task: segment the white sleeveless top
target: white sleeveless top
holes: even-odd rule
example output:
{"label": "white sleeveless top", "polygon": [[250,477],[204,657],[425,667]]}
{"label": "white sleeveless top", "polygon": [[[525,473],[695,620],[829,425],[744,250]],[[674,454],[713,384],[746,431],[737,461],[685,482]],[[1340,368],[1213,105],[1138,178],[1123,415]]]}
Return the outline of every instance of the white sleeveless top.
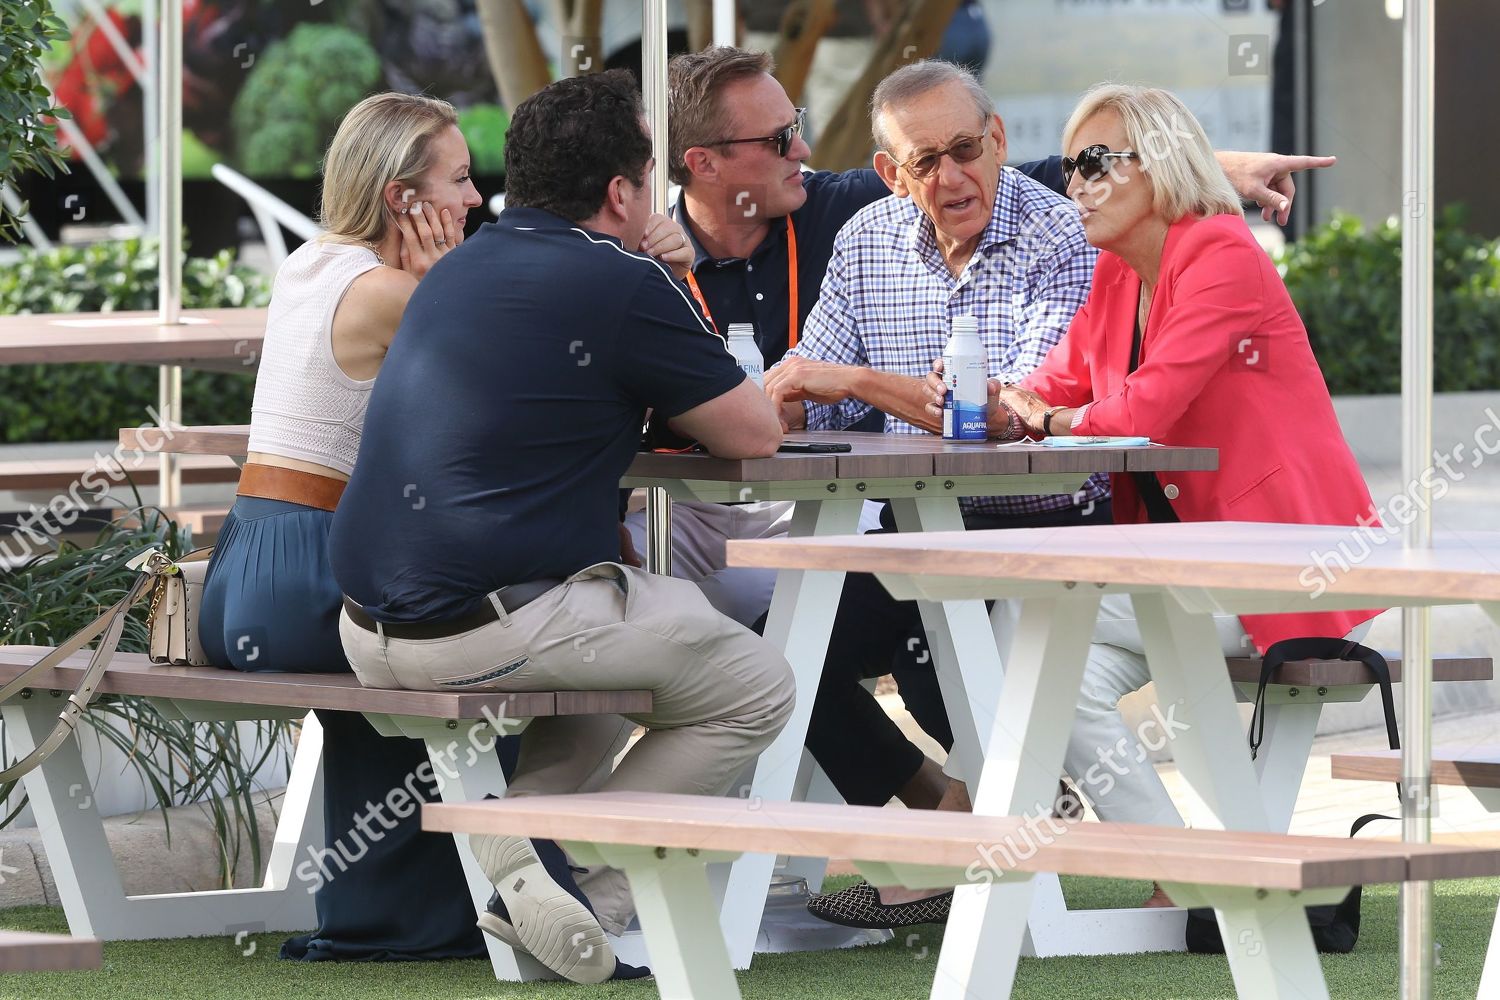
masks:
{"label": "white sleeveless top", "polygon": [[351,474],[358,451],[367,404],[374,379],[353,380],[338,367],[334,357],[331,328],[335,310],[355,278],[380,265],[374,252],[365,246],[312,241],[306,242],[286,259],[275,276],[264,344],[253,397],[249,450],[316,463]]}

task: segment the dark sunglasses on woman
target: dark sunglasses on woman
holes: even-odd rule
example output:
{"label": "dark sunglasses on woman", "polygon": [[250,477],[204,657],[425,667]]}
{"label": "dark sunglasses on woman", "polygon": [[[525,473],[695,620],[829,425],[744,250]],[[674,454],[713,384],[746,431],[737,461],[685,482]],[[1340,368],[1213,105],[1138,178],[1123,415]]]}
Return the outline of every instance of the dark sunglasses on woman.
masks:
{"label": "dark sunglasses on woman", "polygon": [[1069,184],[1075,171],[1080,172],[1086,181],[1095,181],[1104,176],[1110,169],[1109,161],[1116,159],[1140,159],[1139,153],[1128,151],[1120,152],[1112,151],[1104,144],[1095,144],[1087,147],[1081,151],[1076,159],[1064,156],[1061,161],[1064,173],[1064,184]]}

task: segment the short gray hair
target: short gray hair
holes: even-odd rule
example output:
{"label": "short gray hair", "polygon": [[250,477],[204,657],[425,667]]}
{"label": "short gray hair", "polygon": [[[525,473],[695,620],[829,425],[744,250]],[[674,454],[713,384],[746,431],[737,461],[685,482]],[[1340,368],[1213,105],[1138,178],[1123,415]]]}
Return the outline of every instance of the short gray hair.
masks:
{"label": "short gray hair", "polygon": [[1121,84],[1099,84],[1087,92],[1070,117],[1063,131],[1063,149],[1066,154],[1073,144],[1076,133],[1093,116],[1104,111],[1115,111],[1122,120],[1129,148],[1140,154],[1142,168],[1152,185],[1154,209],[1172,223],[1186,215],[1242,214],[1240,199],[1227,178],[1199,121],[1180,99],[1166,90]]}
{"label": "short gray hair", "polygon": [[977,112],[987,121],[995,114],[994,102],[972,72],[961,66],[943,60],[925,59],[896,70],[878,84],[872,96],[870,114],[873,136],[877,149],[890,153],[890,140],[884,124],[884,114],[890,108],[903,105],[932,90],[953,82],[961,83],[973,101]]}

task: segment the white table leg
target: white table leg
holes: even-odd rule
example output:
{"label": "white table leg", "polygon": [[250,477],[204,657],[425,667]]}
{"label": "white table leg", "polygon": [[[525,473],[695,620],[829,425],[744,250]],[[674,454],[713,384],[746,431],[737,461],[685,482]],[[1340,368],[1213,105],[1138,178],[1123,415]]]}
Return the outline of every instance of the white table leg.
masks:
{"label": "white table leg", "polygon": [[1347,887],[1318,889],[1294,894],[1284,890],[1258,890],[1252,888],[1163,883],[1171,898],[1191,907],[1214,907],[1238,996],[1247,1000],[1328,1000],[1329,993],[1304,910],[1305,906],[1340,902],[1348,892]]}
{"label": "white table leg", "polygon": [[[828,777],[810,753],[804,752],[793,794],[793,801],[802,801],[835,804],[843,804],[844,800]],[[809,894],[820,894],[829,859],[804,856],[790,856],[782,869],[784,875],[805,880]]]}
{"label": "white table leg", "polygon": [[[793,670],[798,699],[790,719],[776,740],[760,755],[748,794],[749,800],[789,801],[796,783],[807,729],[845,576],[841,571],[781,570],[778,576],[764,636],[785,654]],[[776,858],[770,854],[746,854],[732,864],[721,911],[722,927],[734,968],[747,969],[752,959]],[[798,501],[789,528],[789,538],[853,533],[857,527],[863,500]]]}
{"label": "white table leg", "polygon": [[623,870],[629,880],[657,989],[662,1000],[739,1000],[740,995],[723,936],[715,919],[717,905],[706,869],[706,862],[726,859],[723,855],[614,845],[567,844],[574,857],[596,855],[604,863]]}
{"label": "white table leg", "polygon": [[1281,833],[1288,830],[1309,759],[1321,711],[1321,703],[1315,700],[1300,704],[1267,704],[1262,708],[1265,718],[1264,738],[1253,763],[1270,829]]}
{"label": "white table leg", "polygon": [[[310,930],[317,924],[312,897],[304,885],[291,881],[292,865],[302,846],[321,847],[321,731],[314,728],[298,746],[265,882],[256,888],[126,896],[91,790],[91,786],[76,739],[65,741],[43,765],[23,778],[72,934],[118,940],[234,935],[239,929],[249,932]],[[19,757],[29,753],[54,725],[62,700],[37,694],[2,706],[11,752]]]}
{"label": "white table leg", "polygon": [[[407,737],[423,739],[440,796],[444,802],[461,803],[481,800],[487,795],[504,796],[507,785],[494,745],[495,733],[482,723],[464,723],[457,729],[448,729],[444,720],[400,716],[390,719]],[[529,981],[557,976],[528,954],[518,952],[499,940],[485,933],[484,940],[497,981]],[[459,857],[477,914],[483,912],[495,888],[474,858],[467,834],[455,833]],[[499,735],[510,735],[524,727],[527,720],[504,720],[507,732]]]}
{"label": "white table leg", "polygon": [[1500,911],[1497,912],[1491,935],[1477,995],[1477,1000],[1495,1000],[1500,997]]}
{"label": "white table leg", "polygon": [[[1000,702],[1003,671],[991,621],[982,600],[938,602],[917,601],[955,740],[952,752],[958,762],[958,771],[974,786],[983,767],[985,742],[995,722],[995,708]],[[889,501],[901,532],[963,531],[964,525],[956,498],[939,496],[928,498],[897,498]]]}
{"label": "white table leg", "polygon": [[[973,805],[977,814],[1034,816],[1033,832],[1038,839],[1055,836],[1048,821],[1071,728],[1099,603],[1097,591],[1081,588],[1077,596],[1060,599],[1029,599],[1023,602],[1006,669],[1004,690],[986,746],[986,760]],[[997,878],[1003,871],[1004,850],[1025,850],[1025,844],[977,845],[976,860],[1001,870],[984,869],[975,883],[957,886],[932,992],[933,1000],[961,1000],[969,995],[970,984],[981,985],[984,998],[1002,998],[1010,995],[1032,899],[1032,879]],[[976,690],[979,679],[965,676],[967,691]]]}
{"label": "white table leg", "polygon": [[1272,830],[1247,748],[1232,684],[1226,671],[1220,641],[1210,614],[1187,613],[1170,594],[1132,594],[1132,599],[1151,675],[1156,684],[1158,701],[1169,723],[1176,722],[1169,734],[1177,767],[1224,829]]}

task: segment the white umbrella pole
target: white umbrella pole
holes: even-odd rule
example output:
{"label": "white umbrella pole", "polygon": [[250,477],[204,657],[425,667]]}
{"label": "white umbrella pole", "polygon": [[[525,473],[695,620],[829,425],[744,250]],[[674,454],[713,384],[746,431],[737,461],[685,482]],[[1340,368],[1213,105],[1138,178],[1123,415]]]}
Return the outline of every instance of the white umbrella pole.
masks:
{"label": "white umbrella pole", "polygon": [[712,0],[712,39],[715,45],[733,46],[736,42],[736,21],[735,0]]}
{"label": "white umbrella pole", "polygon": [[[181,164],[182,134],[182,0],[162,0],[159,21],[160,34],[157,48],[158,116],[156,171],[158,186],[159,254],[159,317],[162,324],[180,323],[182,280],[182,187]],[[181,423],[181,367],[164,366],[159,369],[159,416],[165,421]],[[177,456],[163,453],[160,457],[158,504],[164,509],[181,503],[180,469]]]}
{"label": "white umbrella pole", "polygon": [[[1422,476],[1432,463],[1432,330],[1434,110],[1433,1],[1406,0],[1404,16],[1404,114],[1402,354],[1403,479],[1414,492],[1416,516],[1404,529],[1407,548],[1431,547],[1430,478]],[[1403,609],[1404,717],[1406,729],[1402,755],[1402,840],[1416,844],[1430,841],[1431,693],[1430,610],[1425,607]],[[1404,1000],[1427,1000],[1431,997],[1433,964],[1432,925],[1432,884],[1406,882],[1401,889],[1401,995]]]}
{"label": "white umbrella pole", "polygon": [[[665,0],[643,0],[643,20],[641,76],[646,114],[652,131],[655,166],[652,176],[652,198],[654,210],[667,212],[668,158],[667,17]],[[671,515],[670,498],[664,489],[653,487],[648,492],[647,568],[652,572],[669,575],[671,571]]]}

